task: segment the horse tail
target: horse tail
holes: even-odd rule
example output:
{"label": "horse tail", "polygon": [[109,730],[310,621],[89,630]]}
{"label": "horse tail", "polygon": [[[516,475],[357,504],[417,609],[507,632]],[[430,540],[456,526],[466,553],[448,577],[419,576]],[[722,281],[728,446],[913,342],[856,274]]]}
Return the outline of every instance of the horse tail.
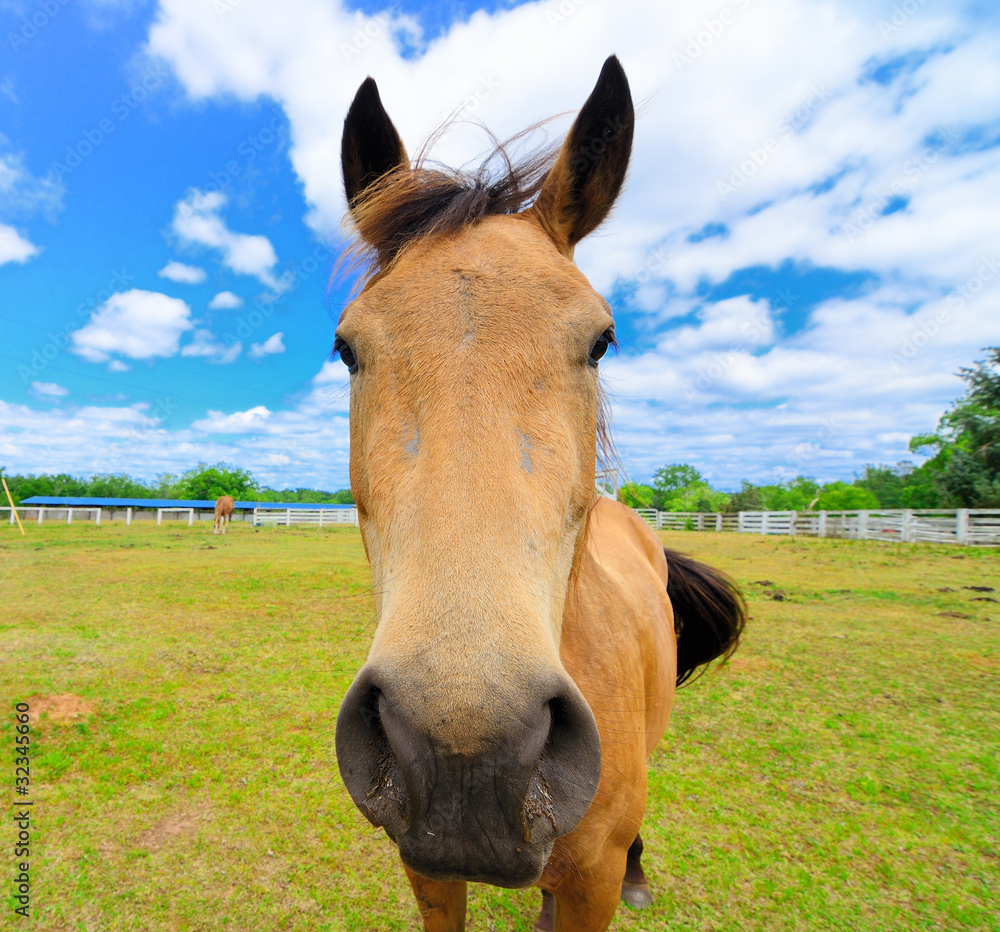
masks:
{"label": "horse tail", "polygon": [[736,649],[747,618],[746,603],[736,583],[724,573],[677,552],[663,548],[668,564],[667,594],[674,609],[674,620],[677,639],[677,686],[684,684],[696,669],[719,657],[728,658]]}

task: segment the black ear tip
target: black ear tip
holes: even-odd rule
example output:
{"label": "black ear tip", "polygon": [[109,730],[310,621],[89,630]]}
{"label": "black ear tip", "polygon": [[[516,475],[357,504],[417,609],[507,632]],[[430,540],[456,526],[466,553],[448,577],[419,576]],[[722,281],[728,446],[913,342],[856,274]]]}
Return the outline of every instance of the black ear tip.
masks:
{"label": "black ear tip", "polygon": [[607,81],[622,84],[627,88],[628,84],[627,78],[624,69],[616,55],[612,54],[605,61],[598,80],[599,83]]}
{"label": "black ear tip", "polygon": [[351,111],[360,106],[381,106],[381,101],[377,85],[374,79],[369,75],[359,87],[356,93],[350,108]]}
{"label": "black ear tip", "polygon": [[623,121],[629,122],[634,119],[634,113],[629,82],[622,66],[616,55],[611,55],[605,61],[600,74],[588,103],[600,101],[602,106],[610,106],[616,110]]}

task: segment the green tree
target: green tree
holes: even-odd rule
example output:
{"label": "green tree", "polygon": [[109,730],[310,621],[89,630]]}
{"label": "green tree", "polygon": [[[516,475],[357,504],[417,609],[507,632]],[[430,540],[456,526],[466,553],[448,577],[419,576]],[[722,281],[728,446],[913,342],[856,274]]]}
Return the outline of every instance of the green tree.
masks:
{"label": "green tree", "polygon": [[214,500],[223,495],[229,495],[238,500],[253,500],[258,494],[258,485],[249,471],[231,468],[222,462],[211,467],[201,462],[197,466],[185,472],[177,483],[176,488],[180,498],[195,500]]}
{"label": "green tree", "polygon": [[820,488],[816,481],[808,477],[800,476],[786,483],[758,487],[765,509],[775,511],[807,511],[819,496]]}
{"label": "green tree", "polygon": [[927,468],[926,464],[910,473],[906,478],[906,484],[900,495],[900,508],[927,509],[943,507],[941,490],[937,482],[937,477],[933,470]]}
{"label": "green tree", "polygon": [[152,491],[150,487],[126,474],[119,473],[117,474],[98,474],[90,477],[88,492],[89,497],[138,498],[152,498]]}
{"label": "green tree", "polygon": [[651,486],[634,482],[627,482],[620,486],[618,493],[619,500],[631,508],[649,508],[654,507],[653,503],[657,492]]}
{"label": "green tree", "polygon": [[966,394],[941,417],[936,433],[912,437],[909,449],[917,451],[930,447],[936,453],[923,467],[932,476],[939,493],[940,505],[946,507],[994,508],[1000,506],[1000,346],[986,349],[987,357],[968,368],[959,369],[959,374],[967,384]]}
{"label": "green tree", "polygon": [[746,480],[742,480],[741,490],[730,495],[725,510],[729,512],[752,511],[761,511],[766,510],[761,489]]}
{"label": "green tree", "polygon": [[695,511],[695,503],[699,501],[709,501],[713,490],[696,468],[687,464],[670,464],[659,469],[654,473],[653,486],[655,491],[652,507],[665,511]]}
{"label": "green tree", "polygon": [[895,467],[883,465],[867,465],[860,477],[856,478],[853,484],[857,487],[869,490],[877,499],[879,507],[893,509],[910,507],[903,504],[903,494],[908,485],[908,481],[914,470],[911,463],[900,463]]}
{"label": "green tree", "polygon": [[671,464],[658,469],[654,474],[654,487],[659,491],[667,494],[681,490],[694,484],[704,481],[702,476],[696,468],[687,464]]}
{"label": "green tree", "polygon": [[869,489],[847,484],[840,480],[824,485],[815,509],[823,511],[865,510],[880,508],[879,501]]}

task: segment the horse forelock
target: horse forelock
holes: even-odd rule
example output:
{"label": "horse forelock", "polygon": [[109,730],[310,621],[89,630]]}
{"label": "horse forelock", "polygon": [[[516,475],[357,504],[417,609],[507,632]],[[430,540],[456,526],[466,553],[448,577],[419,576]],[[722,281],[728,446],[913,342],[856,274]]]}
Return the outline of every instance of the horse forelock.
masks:
{"label": "horse forelock", "polygon": [[389,171],[367,189],[353,206],[349,216],[354,236],[342,254],[338,266],[339,271],[357,274],[359,288],[387,271],[406,245],[426,237],[451,234],[472,225],[486,217],[519,213],[533,204],[557,155],[557,147],[541,147],[515,159],[511,151],[523,139],[538,128],[538,123],[506,142],[494,141],[494,148],[475,169],[454,169],[432,161],[427,151],[443,130],[435,134],[412,163]]}

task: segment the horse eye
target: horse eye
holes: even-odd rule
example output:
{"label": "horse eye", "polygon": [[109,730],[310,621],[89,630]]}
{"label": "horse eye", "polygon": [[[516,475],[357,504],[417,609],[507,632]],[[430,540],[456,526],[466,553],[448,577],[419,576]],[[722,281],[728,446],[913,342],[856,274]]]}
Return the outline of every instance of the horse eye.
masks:
{"label": "horse eye", "polygon": [[358,371],[358,364],[354,352],[348,343],[339,336],[337,336],[332,349],[332,354],[339,354],[341,360],[348,368],[349,373],[353,375]]}
{"label": "horse eye", "polygon": [[617,345],[615,339],[613,328],[609,328],[598,339],[593,346],[589,354],[588,364],[596,367],[599,361],[605,354],[610,345]]}

